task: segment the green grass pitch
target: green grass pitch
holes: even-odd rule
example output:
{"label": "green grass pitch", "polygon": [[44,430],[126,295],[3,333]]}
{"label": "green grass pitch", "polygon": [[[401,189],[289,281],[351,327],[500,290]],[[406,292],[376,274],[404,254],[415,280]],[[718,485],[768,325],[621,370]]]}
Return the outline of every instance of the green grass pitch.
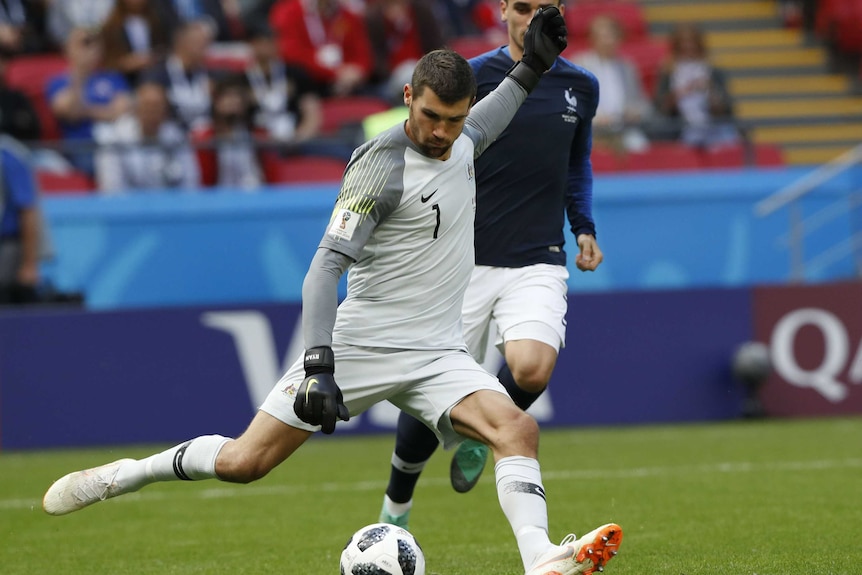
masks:
{"label": "green grass pitch", "polygon": [[[625,535],[620,554],[607,568],[608,575],[660,574],[805,575],[849,575],[862,573],[862,418],[742,422],[662,426],[556,429],[543,431],[540,456],[549,503],[551,534],[556,541],[571,531],[582,533],[610,520],[623,525]],[[0,453],[0,572],[4,575],[61,574],[65,575],[222,574],[335,575],[341,549],[354,530],[376,521],[388,472],[392,436],[358,438],[316,437],[264,480],[244,487],[211,481],[162,483],[63,517],[48,517],[40,508],[41,495],[50,483],[64,473],[126,456],[141,457],[155,451],[153,446],[94,450]],[[466,495],[455,493],[448,484],[449,453],[438,452],[430,462],[417,492],[411,527],[426,552],[429,575],[521,575],[514,539],[497,503],[490,464],[476,490]]]}

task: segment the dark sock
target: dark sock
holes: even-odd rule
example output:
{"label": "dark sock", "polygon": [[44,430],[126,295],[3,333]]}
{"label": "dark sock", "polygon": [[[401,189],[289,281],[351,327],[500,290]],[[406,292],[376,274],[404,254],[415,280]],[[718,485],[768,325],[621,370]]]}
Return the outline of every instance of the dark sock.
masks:
{"label": "dark sock", "polygon": [[[437,437],[426,425],[408,414],[401,411],[398,422],[395,449],[395,455],[406,463],[423,465],[433,454],[439,443]],[[415,472],[408,472],[399,469],[392,465],[390,478],[386,493],[393,502],[400,503],[405,503],[411,500],[421,472],[421,467]]]}
{"label": "dark sock", "polygon": [[537,400],[544,390],[537,393],[529,392],[522,389],[518,386],[507,364],[504,364],[496,376],[503,385],[517,406],[524,410],[526,410]]}

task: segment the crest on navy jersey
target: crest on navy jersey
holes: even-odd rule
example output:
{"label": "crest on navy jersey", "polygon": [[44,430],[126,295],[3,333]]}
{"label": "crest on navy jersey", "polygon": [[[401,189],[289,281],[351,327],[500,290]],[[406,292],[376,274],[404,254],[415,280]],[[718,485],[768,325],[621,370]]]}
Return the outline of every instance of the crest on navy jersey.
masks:
{"label": "crest on navy jersey", "polygon": [[564,92],[564,96],[567,103],[567,111],[574,114],[577,110],[577,98],[573,93],[571,87]]}
{"label": "crest on navy jersey", "polygon": [[566,109],[562,116],[563,120],[567,122],[574,123],[578,122],[577,108],[578,102],[572,88],[569,88],[564,91],[564,97],[566,104]]}

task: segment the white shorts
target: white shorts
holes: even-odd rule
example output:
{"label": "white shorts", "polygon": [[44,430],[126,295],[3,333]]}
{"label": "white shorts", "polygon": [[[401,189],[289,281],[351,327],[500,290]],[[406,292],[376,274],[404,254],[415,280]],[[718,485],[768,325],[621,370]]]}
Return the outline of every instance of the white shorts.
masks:
{"label": "white shorts", "polygon": [[[466,351],[444,350],[399,350],[379,348],[366,348],[333,342],[336,381],[342,391],[344,402],[353,418],[377,403],[386,400],[423,422],[434,431],[446,448],[451,448],[465,439],[454,431],[449,415],[452,408],[468,395],[479,390],[490,390],[505,394],[505,390],[496,378],[483,369]],[[290,426],[316,432],[320,427],[307,424],[297,417],[293,408],[295,396],[305,376],[301,356],[288,370],[265,399],[260,409]]]}
{"label": "white shorts", "polygon": [[[565,346],[568,271],[565,266],[546,264],[537,264],[520,268],[511,268],[475,266],[465,295],[463,309],[463,323],[465,340],[471,353],[479,363],[484,362],[489,337],[493,338],[494,343],[502,353],[505,342],[526,339],[543,342],[557,350]],[[491,335],[490,330],[492,320],[496,328]]]}

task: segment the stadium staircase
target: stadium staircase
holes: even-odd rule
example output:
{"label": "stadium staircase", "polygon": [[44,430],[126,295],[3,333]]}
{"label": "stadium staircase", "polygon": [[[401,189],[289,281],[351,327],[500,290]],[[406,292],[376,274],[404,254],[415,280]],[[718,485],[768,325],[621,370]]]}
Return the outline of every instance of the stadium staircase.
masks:
{"label": "stadium staircase", "polygon": [[781,146],[786,164],[807,165],[824,163],[853,147],[862,140],[862,97],[850,75],[836,72],[826,45],[797,28],[785,28],[776,0],[639,0],[653,37],[663,37],[675,23],[682,21],[697,22],[706,32],[712,61],[726,72],[736,108],[737,117],[755,143]]}

